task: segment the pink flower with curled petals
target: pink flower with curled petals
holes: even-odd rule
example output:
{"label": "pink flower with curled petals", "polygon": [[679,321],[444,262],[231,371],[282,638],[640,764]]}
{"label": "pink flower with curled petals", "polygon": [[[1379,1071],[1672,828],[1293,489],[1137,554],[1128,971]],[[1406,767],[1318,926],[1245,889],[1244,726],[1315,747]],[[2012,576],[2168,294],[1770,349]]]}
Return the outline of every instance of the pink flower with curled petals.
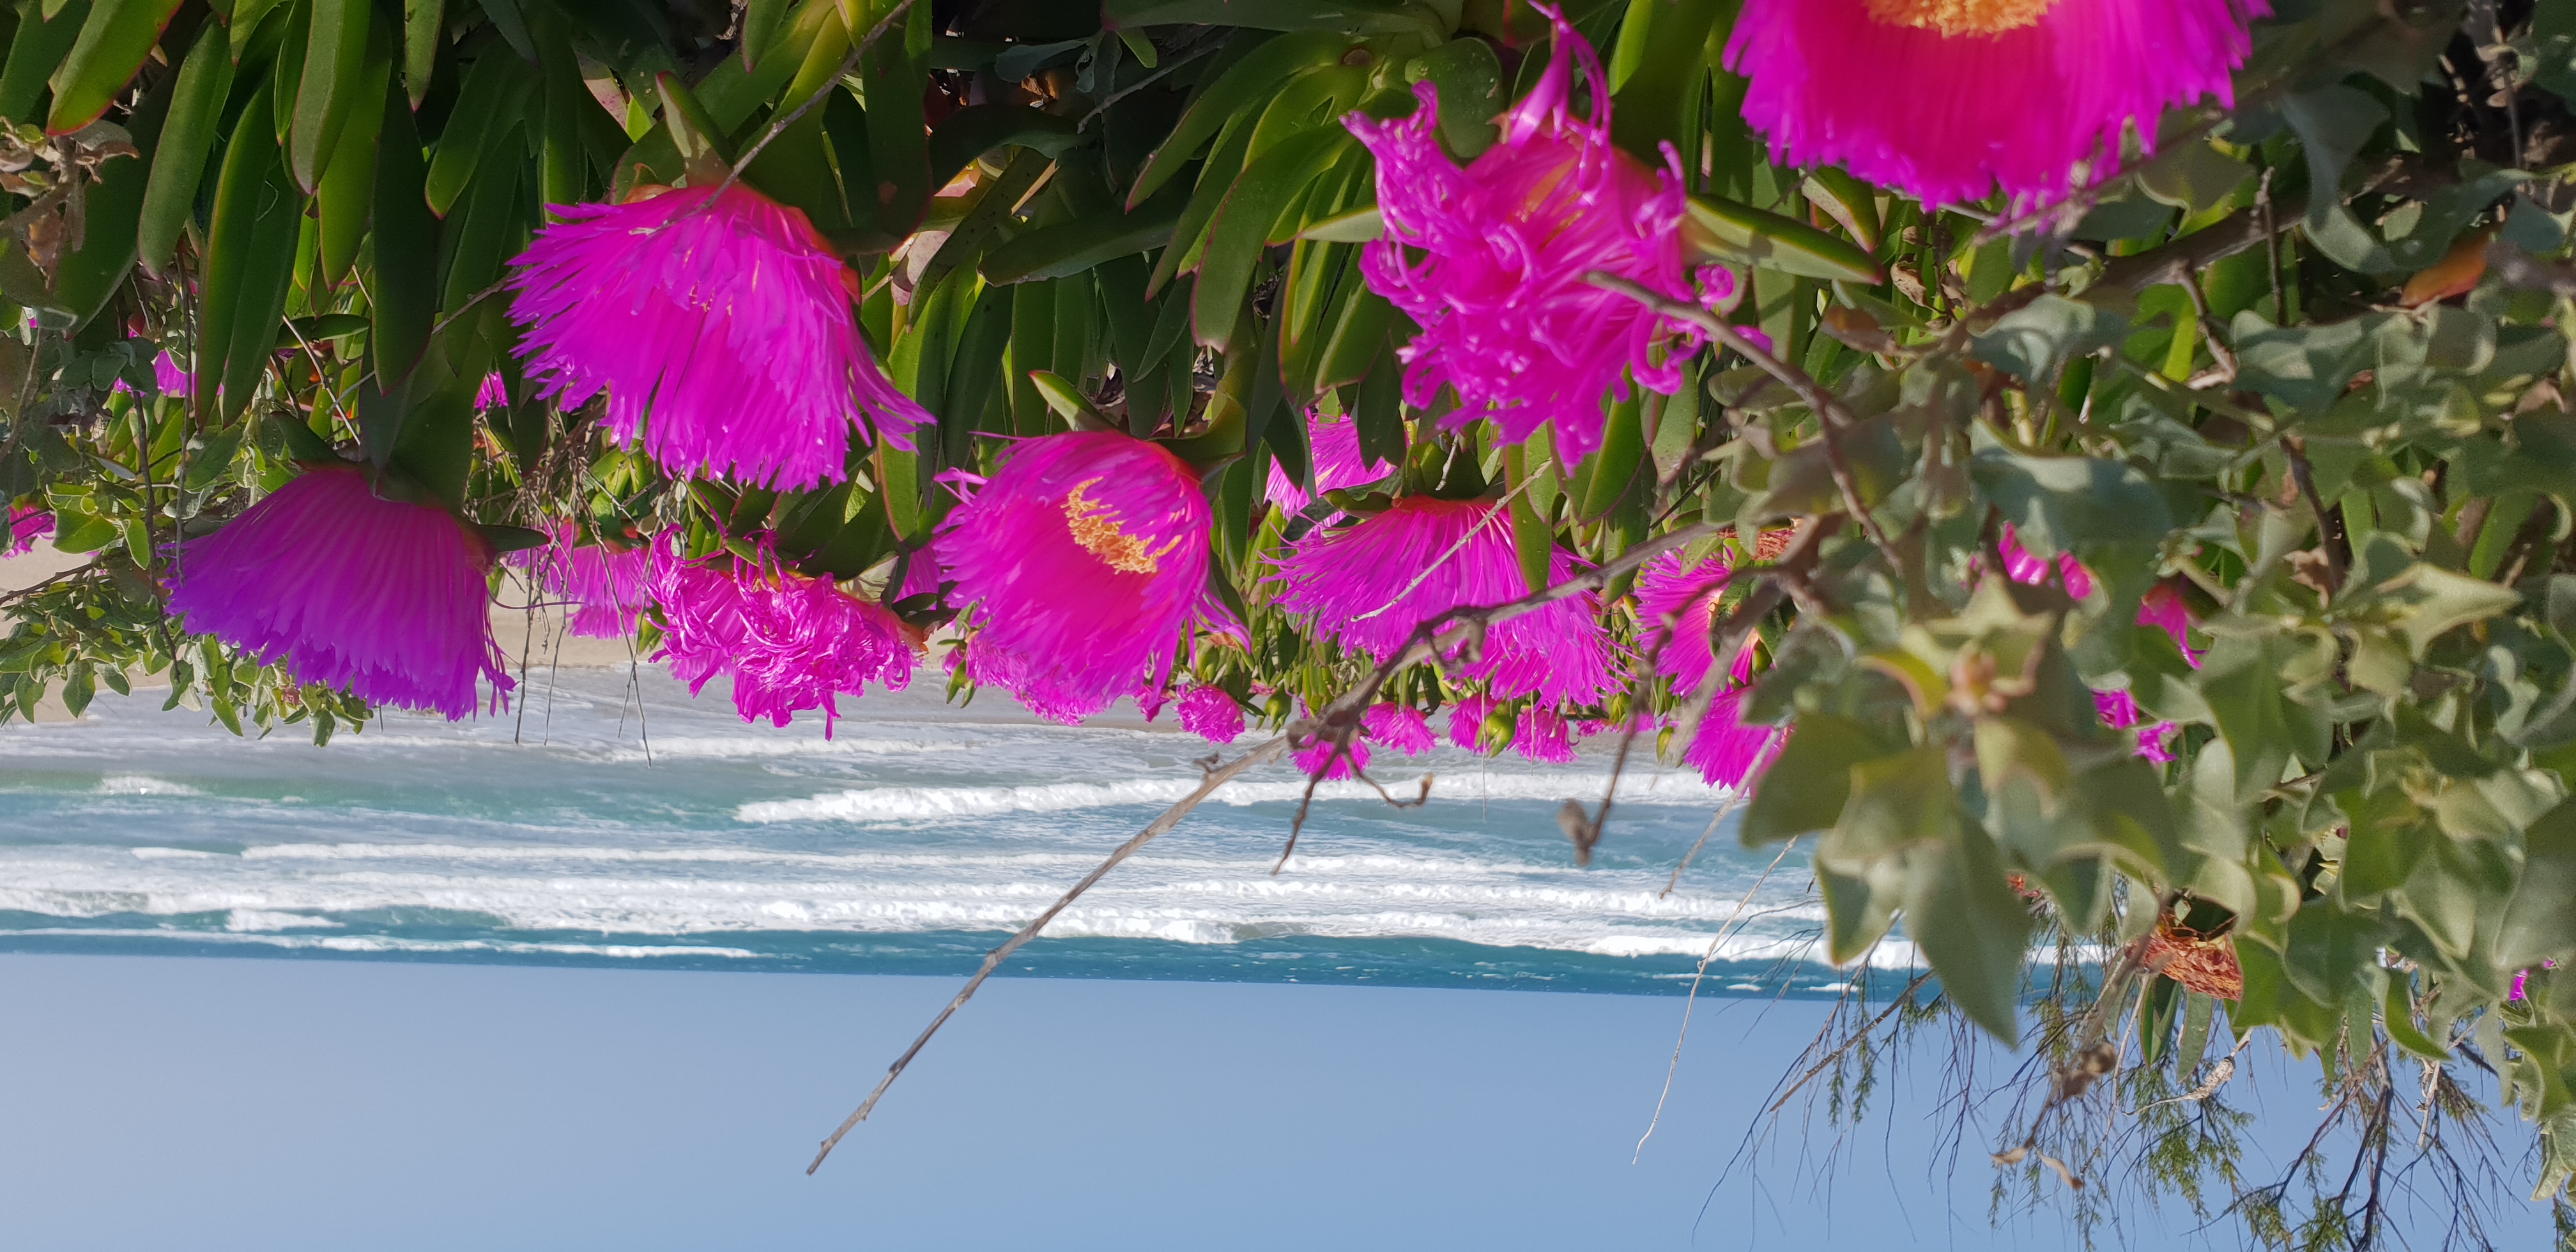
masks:
{"label": "pink flower with curled petals", "polygon": [[[1709,784],[1731,788],[1741,787],[1764,771],[1790,733],[1789,727],[1746,724],[1741,717],[1746,690],[1736,685],[1714,697],[1698,731],[1682,753],[1683,764],[1699,769]],[[1739,663],[1739,671],[1749,673],[1749,663]]]}
{"label": "pink flower with curled petals", "polygon": [[[1319,529],[1293,545],[1273,577],[1278,605],[1290,612],[1308,615],[1317,631],[1381,662],[1401,649],[1418,625],[1457,608],[1504,604],[1528,595],[1506,513],[1499,502],[1416,496],[1401,497],[1384,513],[1341,526]],[[1493,694],[1505,698],[1536,694],[1549,704],[1598,702],[1620,686],[1610,637],[1600,624],[1597,596],[1587,592],[1492,626],[1479,661],[1458,661],[1449,672],[1461,678],[1487,680]],[[1558,582],[1573,576],[1572,557],[1559,548],[1551,556],[1551,579]]]}
{"label": "pink flower with curled petals", "polygon": [[2191,647],[2188,639],[2191,621],[2181,593],[2170,584],[2160,583],[2145,592],[2136,620],[2138,624],[2162,629],[2169,635],[2187,660],[2196,668],[2200,662],[2200,653]]}
{"label": "pink flower with curled petals", "polygon": [[[1347,418],[1328,419],[1318,411],[1308,415],[1309,447],[1318,491],[1329,491],[1360,486],[1386,478],[1395,468],[1383,461],[1369,460],[1362,455],[1355,422]],[[1270,464],[1264,497],[1287,513],[1301,512],[1312,499],[1275,459]]]}
{"label": "pink flower with curled petals", "polygon": [[920,637],[880,605],[847,594],[829,579],[803,576],[777,565],[764,538],[761,561],[719,566],[719,559],[681,560],[673,536],[667,531],[655,544],[651,597],[663,614],[663,647],[654,655],[696,694],[718,673],[733,677],[733,701],[744,722],[766,719],[783,728],[797,712],[820,707],[825,712],[825,738],[832,736],[839,694],[860,695],[871,680],[894,692],[909,685]]}
{"label": "pink flower with curled petals", "polygon": [[[1671,395],[1683,384],[1679,367],[1701,334],[1587,280],[1597,270],[1627,278],[1676,300],[1707,304],[1685,260],[1681,232],[1688,204],[1676,155],[1667,147],[1664,169],[1651,169],[1610,142],[1607,82],[1593,49],[1566,22],[1551,15],[1555,31],[1547,68],[1530,94],[1502,117],[1500,141],[1462,169],[1438,140],[1438,95],[1428,80],[1414,86],[1419,105],[1410,116],[1379,123],[1354,113],[1345,123],[1374,156],[1385,237],[1366,246],[1361,267],[1369,284],[1422,327],[1401,350],[1406,402],[1427,409],[1444,386],[1454,388],[1461,404],[1444,421],[1453,428],[1490,418],[1506,442],[1520,442],[1548,422],[1569,464],[1601,446],[1607,396],[1627,396],[1632,383]],[[1575,116],[1573,65],[1579,59],[1589,84],[1590,117]]]}
{"label": "pink flower with curled petals", "polygon": [[[2015,581],[2028,585],[2037,585],[2046,579],[2051,564],[2018,543],[2017,534],[2010,523],[2002,525],[1997,544],[2003,558],[2006,574]],[[2092,575],[2071,553],[2061,552],[2054,563],[2067,593],[2072,599],[2082,600],[2090,597],[2095,585]]]}
{"label": "pink flower with curled petals", "polygon": [[1345,749],[1337,749],[1330,739],[1319,739],[1309,746],[1293,754],[1293,760],[1300,771],[1309,777],[1320,777],[1327,780],[1347,779],[1365,771],[1371,758],[1370,744],[1364,733],[1354,737]]}
{"label": "pink flower with curled petals", "polygon": [[54,533],[56,526],[55,514],[36,505],[12,504],[0,518],[0,558],[16,556],[31,551],[38,538]]}
{"label": "pink flower with curled petals", "polygon": [[1483,724],[1495,703],[1485,695],[1472,693],[1462,697],[1451,706],[1448,724],[1448,738],[1453,745],[1473,752],[1484,753],[1486,748],[1482,740]]}
{"label": "pink flower with curled petals", "polygon": [[[1711,636],[1716,608],[1727,586],[1728,564],[1714,557],[1687,567],[1678,554],[1667,554],[1648,565],[1637,583],[1640,618],[1650,649],[1661,638],[1656,668],[1672,680],[1671,689],[1676,699],[1687,703],[1709,681],[1716,664]],[[1682,762],[1700,769],[1706,782],[1736,787],[1757,774],[1789,731],[1786,727],[1747,725],[1741,719],[1743,694],[1752,679],[1753,651],[1749,646],[1736,651],[1723,689],[1715,696],[1695,735],[1682,751]],[[1661,637],[1667,621],[1672,622],[1670,637]]]}
{"label": "pink flower with curled petals", "polygon": [[1221,688],[1197,685],[1184,694],[1179,701],[1179,720],[1185,730],[1219,745],[1232,744],[1245,731],[1245,719],[1240,705]]}
{"label": "pink flower with curled petals", "polygon": [[1838,165],[1866,182],[1900,190],[1934,207],[1984,199],[1999,188],[2019,206],[2047,205],[2114,172],[2127,127],[2152,148],[2164,109],[2210,97],[2232,106],[2232,75],[2251,55],[2250,18],[2271,12],[2267,0],[1747,0],[1732,29],[1723,64],[1749,80],[1741,110],[1745,120],[1767,136],[1777,165]]}
{"label": "pink flower with curled petals", "polygon": [[1435,738],[1424,715],[1419,710],[1403,705],[1382,702],[1363,711],[1362,722],[1364,733],[1373,741],[1407,756],[1415,756],[1430,751],[1435,745]]}
{"label": "pink flower with curled petals", "polygon": [[[2178,593],[2161,583],[2144,596],[2135,622],[2167,630],[2192,666],[2199,666],[2199,657],[2187,644],[2189,620]],[[2010,524],[2004,526],[1998,540],[2008,576],[2019,582],[2035,585],[2045,580],[2052,566],[2020,545]],[[2094,696],[2098,714],[2104,725],[2117,730],[2140,726],[2145,715],[2129,691],[2095,691]],[[2145,725],[2136,732],[2136,755],[2162,765],[2176,759],[2169,743],[2180,727],[2169,721]],[[2069,595],[2079,599],[2090,597],[2096,586],[2094,578],[2070,553],[2060,553],[2055,566]]]}
{"label": "pink flower with curled petals", "polygon": [[1525,758],[1540,763],[1569,764],[1577,760],[1569,726],[1566,721],[1552,709],[1533,703],[1522,710],[1517,721],[1512,747]]}
{"label": "pink flower with curled petals", "polygon": [[[1382,702],[1362,710],[1360,727],[1346,751],[1336,755],[1329,740],[1321,740],[1294,755],[1299,768],[1311,777],[1329,765],[1329,771],[1321,775],[1328,779],[1348,778],[1365,771],[1372,757],[1372,748],[1383,745],[1409,757],[1430,750],[1435,744],[1425,717],[1416,709]],[[1313,716],[1314,710],[1307,708],[1307,716]]]}
{"label": "pink flower with curled petals", "polygon": [[639,446],[676,478],[705,473],[784,490],[844,479],[851,423],[863,422],[877,440],[902,448],[929,414],[888,382],[860,337],[850,308],[856,279],[804,216],[738,183],[726,187],[671,190],[619,204],[559,206],[563,221],[544,227],[513,263],[511,318],[523,327],[528,367],[540,393],[567,410],[608,392],[607,430],[620,442]]}
{"label": "pink flower with curled petals", "polygon": [[1024,440],[1004,453],[1000,466],[942,523],[935,544],[939,564],[954,585],[948,602],[970,612],[974,627],[964,662],[973,681],[1010,690],[1032,713],[1069,724],[1097,712],[1142,682],[1167,684],[1175,651],[1195,620],[1215,623],[1224,616],[1208,592],[1210,504],[1189,464],[1159,445],[1111,432],[1077,432]]}
{"label": "pink flower with curled petals", "polygon": [[496,702],[513,687],[492,632],[486,576],[493,551],[477,531],[440,506],[396,498],[359,465],[331,464],[301,473],[212,534],[185,542],[174,555],[168,610],[194,632],[211,634],[271,664],[283,663],[297,680],[342,688],[371,703],[436,711],[455,721],[475,712],[478,680],[490,681]]}

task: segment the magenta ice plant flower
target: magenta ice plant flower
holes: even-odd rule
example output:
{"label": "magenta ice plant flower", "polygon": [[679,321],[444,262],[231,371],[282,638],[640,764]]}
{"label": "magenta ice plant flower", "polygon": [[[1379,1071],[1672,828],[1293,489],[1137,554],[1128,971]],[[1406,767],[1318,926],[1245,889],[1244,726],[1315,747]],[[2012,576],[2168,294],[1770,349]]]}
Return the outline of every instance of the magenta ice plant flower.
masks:
{"label": "magenta ice plant flower", "polygon": [[1407,756],[1418,755],[1433,748],[1435,739],[1422,712],[1409,707],[1381,702],[1362,710],[1359,730],[1346,751],[1335,757],[1331,741],[1321,739],[1293,756],[1300,769],[1311,777],[1329,765],[1329,771],[1322,775],[1327,779],[1345,779],[1367,769],[1374,747],[1385,747]]}
{"label": "magenta ice plant flower", "polygon": [[[1576,461],[1600,447],[1607,399],[1637,385],[1671,395],[1683,384],[1679,364],[1701,340],[1699,333],[1587,280],[1597,270],[1627,278],[1678,301],[1707,302],[1686,262],[1681,231],[1688,205],[1676,156],[1666,148],[1663,169],[1650,168],[1610,142],[1608,84],[1592,47],[1558,18],[1547,68],[1530,94],[1502,116],[1500,142],[1461,168],[1438,139],[1438,94],[1428,79],[1414,86],[1420,106],[1408,117],[1378,123],[1355,113],[1345,123],[1374,156],[1385,237],[1366,246],[1361,264],[1368,283],[1422,327],[1401,352],[1406,402],[1427,409],[1444,386],[1455,388],[1460,405],[1446,420],[1452,427],[1490,418],[1506,442],[1522,441],[1550,421],[1563,456]],[[1588,83],[1589,115],[1575,112],[1573,65],[1579,60]]]}
{"label": "magenta ice plant flower", "polygon": [[[1292,759],[1300,771],[1308,776],[1332,780],[1348,779],[1366,771],[1372,757],[1371,736],[1365,721],[1346,747],[1337,747],[1331,739],[1319,736],[1308,746],[1294,753]],[[1301,709],[1306,717],[1315,717],[1315,710],[1301,703]]]}
{"label": "magenta ice plant flower", "polygon": [[340,687],[371,703],[428,710],[459,720],[476,711],[478,680],[490,680],[496,702],[513,687],[492,631],[486,573],[494,554],[479,533],[441,506],[398,498],[361,466],[336,464],[308,469],[208,536],[188,541],[173,554],[168,610],[194,632],[211,634],[270,664],[283,663],[297,681]]}
{"label": "magenta ice plant flower", "polygon": [[31,551],[38,538],[54,533],[56,526],[55,515],[39,506],[27,504],[11,504],[0,518],[0,557],[16,556]]}
{"label": "magenta ice plant flower", "polygon": [[[1715,611],[1724,591],[1730,566],[1714,557],[1688,566],[1678,554],[1668,554],[1647,565],[1638,583],[1640,623],[1649,649],[1661,645],[1655,654],[1658,672],[1671,679],[1674,697],[1686,703],[1709,681],[1717,663],[1711,637]],[[1743,697],[1752,677],[1753,653],[1749,647],[1737,650],[1723,688],[1715,694],[1699,728],[1682,753],[1684,763],[1699,769],[1708,783],[1737,787],[1759,772],[1788,731],[1785,727],[1744,724],[1741,717]]]}
{"label": "magenta ice plant flower", "polygon": [[[1353,488],[1386,478],[1395,468],[1383,461],[1368,460],[1361,451],[1355,422],[1348,418],[1329,418],[1319,412],[1308,413],[1309,448],[1318,491]],[[1264,497],[1288,514],[1302,511],[1312,499],[1274,458],[1269,469]]]}
{"label": "magenta ice plant flower", "polygon": [[552,542],[513,556],[513,561],[531,570],[543,595],[569,605],[568,632],[579,637],[613,639],[634,634],[655,580],[656,545],[613,546],[605,539],[595,544],[578,544],[578,531],[569,523],[557,523],[547,528]]}
{"label": "magenta ice plant flower", "polygon": [[[2094,691],[2098,716],[2105,726],[2115,729],[2136,728],[2136,754],[2161,765],[2176,759],[2169,742],[2180,729],[2173,721],[2141,725],[2145,716],[2130,691]],[[2161,583],[2145,593],[2135,621],[2167,631],[2190,664],[2197,668],[2200,656],[2188,645],[2189,617],[2178,592]],[[1997,539],[2007,575],[2020,583],[2035,585],[2046,580],[2053,566],[2021,546],[2011,525],[2006,523]],[[2094,576],[2069,553],[2060,553],[2054,567],[2067,593],[2078,600],[2091,596],[2096,588]]]}
{"label": "magenta ice plant flower", "polygon": [[2124,132],[2153,145],[2164,108],[2210,97],[2232,106],[2231,74],[2250,56],[2249,19],[2271,12],[2267,0],[1746,0],[1725,49],[1725,66],[1748,79],[1741,115],[1769,139],[1775,164],[1840,166],[1864,181],[1895,189],[1935,206],[1982,200],[1999,189],[2018,205],[2045,205],[2110,174],[2118,165]]}
{"label": "magenta ice plant flower", "polygon": [[860,336],[851,311],[856,278],[802,214],[739,185],[671,190],[617,204],[564,206],[513,264],[511,318],[524,328],[524,351],[539,392],[567,410],[607,392],[607,430],[619,441],[639,446],[676,477],[710,473],[784,491],[844,478],[851,423],[862,420],[877,439],[902,448],[929,415],[887,381]]}
{"label": "magenta ice plant flower", "polygon": [[1481,693],[1470,693],[1460,697],[1450,708],[1447,730],[1449,740],[1454,746],[1474,752],[1484,753],[1487,749],[1483,739],[1483,724],[1495,705],[1494,701]]}
{"label": "magenta ice plant flower", "polygon": [[[1386,512],[1344,525],[1316,530],[1292,546],[1273,579],[1280,607],[1310,617],[1316,630],[1381,662],[1399,651],[1418,625],[1457,608],[1504,604],[1528,595],[1505,509],[1498,501],[1400,497]],[[1480,660],[1456,662],[1451,673],[1462,678],[1487,680],[1492,694],[1505,698],[1534,695],[1551,704],[1597,702],[1619,687],[1610,638],[1599,621],[1598,598],[1588,591],[1496,625],[1489,631]],[[1551,556],[1551,580],[1561,582],[1573,576],[1572,558],[1559,548]]]}
{"label": "magenta ice plant flower", "polygon": [[942,524],[935,543],[939,564],[954,585],[949,602],[969,612],[973,627],[964,662],[973,681],[1007,689],[1041,717],[1070,724],[1099,711],[1144,681],[1159,689],[1167,683],[1174,655],[1194,620],[1217,619],[1208,592],[1210,505],[1190,465],[1159,445],[1111,432],[1077,432],[1024,440],[1003,453],[999,467]]}
{"label": "magenta ice plant flower", "polygon": [[1245,719],[1239,703],[1224,690],[1210,686],[1194,686],[1180,697],[1178,716],[1183,729],[1220,745],[1232,744],[1245,731]]}
{"label": "magenta ice plant flower", "polygon": [[1387,703],[1369,706],[1362,714],[1362,730],[1370,740],[1407,756],[1415,756],[1430,751],[1435,745],[1435,738],[1423,713],[1409,706]]}
{"label": "magenta ice plant flower", "polygon": [[1524,758],[1540,763],[1569,764],[1577,760],[1569,724],[1555,710],[1534,703],[1522,710],[1517,720],[1512,746]]}
{"label": "magenta ice plant flower", "polygon": [[662,609],[663,645],[655,655],[697,695],[717,674],[731,675],[735,708],[746,723],[764,718],[783,728],[798,711],[823,709],[826,739],[832,736],[840,694],[859,695],[870,681],[896,692],[908,686],[915,664],[918,637],[886,608],[841,591],[831,579],[803,576],[780,566],[764,542],[759,561],[720,564],[727,557],[681,560],[673,537],[666,531],[650,559],[652,601]]}

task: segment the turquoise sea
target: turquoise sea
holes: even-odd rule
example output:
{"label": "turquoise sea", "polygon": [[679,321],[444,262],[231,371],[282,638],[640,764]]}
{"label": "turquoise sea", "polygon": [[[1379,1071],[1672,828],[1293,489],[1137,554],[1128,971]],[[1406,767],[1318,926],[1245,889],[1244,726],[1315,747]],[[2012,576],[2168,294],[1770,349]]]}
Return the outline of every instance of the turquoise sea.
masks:
{"label": "turquoise sea", "polygon": [[[80,722],[0,727],[0,951],[179,953],[911,974],[961,973],[1192,785],[1211,744],[1127,712],[1078,729],[1034,724],[997,694],[951,708],[935,670],[903,692],[848,701],[830,739],[812,715],[785,729],[741,723],[716,687],[699,700],[651,668],[538,670],[510,710],[457,724],[394,712],[319,749],[300,726],[245,741],[153,692],[100,700]],[[1597,742],[1580,764],[1558,768],[1446,749],[1409,763],[1381,760],[1380,777],[1402,795],[1432,775],[1428,804],[1395,809],[1355,782],[1327,786],[1291,859],[1274,875],[1303,783],[1288,766],[1240,780],[1093,890],[1005,971],[1049,976],[1502,987],[1645,993],[1681,991],[1729,918],[1704,994],[1833,994],[1852,976],[1811,959],[1818,924],[1803,858],[1793,854],[1743,903],[1772,858],[1738,848],[1730,815],[1668,895],[1673,869],[1724,808],[1724,794],[1647,760],[1631,771],[1595,864],[1578,869],[1554,812],[1567,797],[1597,802],[1607,775],[1607,747]]]}

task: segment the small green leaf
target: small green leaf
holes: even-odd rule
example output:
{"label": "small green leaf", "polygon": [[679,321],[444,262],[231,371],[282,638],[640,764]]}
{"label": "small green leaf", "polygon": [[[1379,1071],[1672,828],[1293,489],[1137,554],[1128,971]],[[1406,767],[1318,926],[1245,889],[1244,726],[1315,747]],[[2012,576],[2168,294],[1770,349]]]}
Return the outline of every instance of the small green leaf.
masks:
{"label": "small green leaf", "polygon": [[1385,226],[1380,208],[1372,204],[1319,220],[1309,225],[1299,233],[1298,239],[1322,242],[1357,243],[1374,241],[1385,236]]}
{"label": "small green leaf", "polygon": [[296,96],[288,148],[290,166],[299,185],[308,193],[315,191],[339,145],[341,131],[357,111],[381,109],[381,87],[391,65],[368,55],[372,0],[311,0],[311,23]]}
{"label": "small green leaf", "polygon": [[164,27],[179,7],[178,0],[105,0],[90,11],[70,51],[48,80],[55,96],[45,125],[50,134],[65,135],[100,118],[152,52]]}
{"label": "small green leaf", "polygon": [[35,0],[28,0],[20,6],[20,13],[0,77],[0,118],[34,120],[34,111],[48,88],[48,77],[56,72],[83,32],[91,12],[91,0],[70,0],[40,17]]}
{"label": "small green leaf", "polygon": [[1863,723],[1832,714],[1809,714],[1799,718],[1796,732],[1787,739],[1772,765],[1763,774],[1745,814],[1741,835],[1745,847],[1756,847],[1835,826],[1851,794],[1853,767],[1884,755],[1889,748]]}
{"label": "small green leaf", "polygon": [[1256,266],[1280,218],[1315,175],[1328,167],[1356,140],[1338,124],[1313,128],[1282,141],[1243,171],[1214,219],[1193,296],[1193,327],[1198,343],[1221,349],[1229,340]]}
{"label": "small green leaf", "polygon": [[2497,962],[2509,969],[2529,968],[2549,959],[2565,963],[2576,956],[2576,801],[2569,800],[2531,824],[2523,837],[2523,864],[2498,933]]}
{"label": "small green leaf", "polygon": [[441,228],[424,196],[425,174],[412,112],[398,93],[386,102],[376,164],[371,216],[375,275],[372,288],[370,349],[376,374],[389,385],[399,385],[422,359],[439,309],[438,270]]}
{"label": "small green leaf", "polygon": [[1799,221],[1719,197],[1700,195],[1691,197],[1683,230],[1684,244],[1694,262],[1730,261],[1750,264],[1792,275],[1876,286],[1887,281],[1884,269],[1874,258],[1850,243]]}
{"label": "small green leaf", "polygon": [[235,66],[221,25],[205,24],[179,70],[171,108],[153,151],[138,229],[138,251],[142,264],[156,275],[167,270],[202,181],[223,107],[232,87]]}
{"label": "small green leaf", "polygon": [[1002,285],[1070,276],[1115,259],[1149,251],[1168,244],[1185,202],[1181,196],[1166,196],[1125,214],[1111,212],[1034,230],[990,251],[978,269],[988,282]]}
{"label": "small green leaf", "polygon": [[429,210],[444,219],[472,181],[473,173],[486,154],[527,113],[526,103],[536,84],[536,76],[528,64],[498,48],[487,47],[466,72],[453,110],[431,157],[423,186]]}

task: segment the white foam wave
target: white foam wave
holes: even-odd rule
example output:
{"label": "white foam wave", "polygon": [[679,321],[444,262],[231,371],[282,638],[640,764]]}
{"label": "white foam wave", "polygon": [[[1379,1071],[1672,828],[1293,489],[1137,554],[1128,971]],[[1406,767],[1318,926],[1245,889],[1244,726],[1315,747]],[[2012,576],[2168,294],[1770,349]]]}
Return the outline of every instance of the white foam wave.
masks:
{"label": "white foam wave", "polygon": [[225,929],[236,933],[269,932],[294,929],[335,929],[343,927],[343,923],[325,918],[310,917],[304,914],[237,908],[229,911]]}
{"label": "white foam wave", "polygon": [[156,795],[191,796],[203,794],[201,790],[189,785],[146,775],[122,774],[103,777],[97,788],[98,793],[108,795]]}
{"label": "white foam wave", "polygon": [[[735,817],[744,822],[831,820],[866,822],[918,821],[1143,805],[1168,805],[1194,792],[1200,784],[1191,779],[1134,779],[1113,783],[1062,783],[1000,787],[898,787],[846,790],[803,799],[751,802],[736,808]],[[1607,774],[1565,773],[1461,773],[1435,774],[1431,796],[1436,801],[1597,799],[1607,785]],[[1620,796],[1621,803],[1700,806],[1722,803],[1726,792],[1675,776],[1625,781]],[[1304,781],[1235,781],[1210,795],[1209,800],[1235,806],[1298,801],[1307,793]],[[1318,801],[1381,800],[1377,790],[1355,780],[1323,783],[1314,793]],[[1388,790],[1401,796],[1412,789],[1399,775]]]}
{"label": "white foam wave", "polygon": [[736,959],[758,959],[765,954],[743,948],[697,945],[599,944],[489,940],[427,940],[388,936],[319,936],[253,932],[204,932],[157,928],[83,928],[57,927],[19,930],[10,933],[25,935],[122,938],[178,939],[223,943],[246,943],[290,949],[306,949],[356,953],[455,953],[488,952],[519,955],[536,954],[581,955],[634,959],[709,956]]}

